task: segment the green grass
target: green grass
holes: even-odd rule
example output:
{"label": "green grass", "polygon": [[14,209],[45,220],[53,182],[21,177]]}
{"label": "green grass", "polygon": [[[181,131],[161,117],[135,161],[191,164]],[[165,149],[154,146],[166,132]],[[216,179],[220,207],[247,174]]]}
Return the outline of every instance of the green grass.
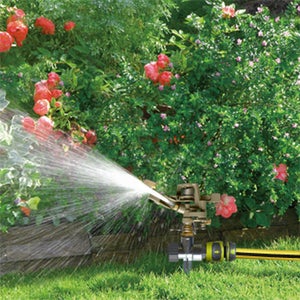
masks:
{"label": "green grass", "polygon": [[[1,299],[27,300],[36,299],[121,299],[173,299],[247,299],[264,300],[273,299],[288,300],[300,299],[300,262],[280,261],[238,260],[232,262],[212,263],[194,263],[193,269],[189,275],[184,274],[180,263],[169,263],[167,256],[161,253],[149,253],[138,259],[132,264],[119,264],[109,263],[74,269],[67,269],[59,271],[46,271],[24,275],[18,274],[5,275],[1,278],[0,291]],[[266,247],[273,249],[300,250],[300,238],[293,239],[281,239],[267,245],[247,244],[241,246],[248,247]]]}

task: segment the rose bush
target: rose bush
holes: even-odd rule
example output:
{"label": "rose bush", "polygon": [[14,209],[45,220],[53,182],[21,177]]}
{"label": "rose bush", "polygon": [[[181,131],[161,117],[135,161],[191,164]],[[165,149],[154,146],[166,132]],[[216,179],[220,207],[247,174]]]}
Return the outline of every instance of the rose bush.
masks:
{"label": "rose bush", "polygon": [[[158,38],[150,42],[151,30],[157,27],[157,32],[163,33],[158,16],[167,16],[172,5],[172,1],[159,6],[147,2],[133,1],[129,5],[120,3],[87,3],[81,0],[72,1],[72,9],[68,0],[60,1],[58,10],[57,4],[22,0],[18,1],[18,7],[10,7],[11,1],[3,0],[0,6],[0,51],[5,53],[0,55],[0,87],[5,89],[10,103],[9,107],[27,111],[30,116],[24,117],[22,123],[24,129],[34,136],[37,142],[42,144],[48,138],[55,138],[59,135],[58,128],[69,132],[72,139],[69,143],[73,145],[80,143],[93,147],[97,141],[97,134],[95,129],[87,129],[90,123],[96,130],[96,125],[94,115],[100,115],[99,111],[105,107],[105,97],[111,97],[113,86],[108,80],[115,78],[121,69],[119,65],[120,60],[127,59],[134,61],[139,57],[139,52],[146,52],[162,45]],[[30,197],[32,190],[25,193],[16,183],[21,173],[15,172],[12,182],[1,185],[1,192],[6,190],[10,193],[1,193],[0,217],[3,231],[12,225],[29,222],[38,217],[37,212],[32,212],[33,202]],[[39,207],[51,206],[51,195],[39,195],[40,202]],[[155,23],[149,22],[149,16],[141,12],[148,11]],[[144,50],[134,51],[135,58],[131,58],[132,48]],[[2,133],[8,136],[10,131],[8,126]],[[31,182],[31,176],[36,177],[36,174],[29,174],[27,182]],[[121,39],[124,48],[119,49]],[[47,73],[49,79],[43,79]],[[55,74],[62,78],[57,80]],[[43,215],[45,211],[41,211],[39,216]],[[52,212],[53,218],[57,213]],[[8,175],[12,178],[11,171]],[[42,222],[40,217],[37,222]],[[76,202],[80,199],[72,199]],[[10,147],[6,144],[4,148]]]}
{"label": "rose bush", "polygon": [[[181,76],[175,92],[161,95],[162,101],[171,108],[173,113],[167,116],[163,123],[169,130],[159,134],[161,139],[155,146],[160,154],[165,151],[169,154],[156,159],[163,165],[164,171],[157,166],[157,173],[162,178],[166,178],[165,184],[182,180],[190,182],[200,182],[203,190],[211,192],[215,191],[234,195],[240,218],[246,226],[269,226],[274,216],[278,214],[283,215],[289,206],[295,206],[299,213],[300,192],[299,187],[299,111],[295,110],[299,103],[299,74],[300,58],[297,52],[299,41],[298,5],[293,2],[286,12],[286,19],[277,16],[271,17],[266,7],[258,7],[255,16],[235,9],[234,5],[227,6],[220,1],[216,1],[202,17],[192,13],[186,19],[192,30],[186,32],[174,30],[170,42],[170,56]],[[182,134],[186,137],[176,147],[176,151],[165,145],[170,136]],[[158,119],[152,116],[147,122],[147,129],[154,132]],[[217,215],[222,215],[219,209],[225,206],[221,203],[217,205]],[[165,175],[167,171],[174,175],[170,178]],[[178,171],[174,174],[174,165]]]}
{"label": "rose bush", "polygon": [[[5,119],[0,118],[0,202],[0,231],[7,231],[9,227],[22,223],[24,224],[28,223],[30,214],[33,218],[37,215],[31,211],[37,211],[40,198],[34,194],[36,189],[41,185],[41,181],[40,174],[37,172],[35,164],[25,155],[29,153],[29,144],[25,140],[22,148],[16,146],[14,136],[14,122],[9,123],[4,121]],[[9,102],[5,98],[5,93],[0,89],[0,113],[3,113],[3,111]],[[29,120],[25,120],[27,130],[32,130],[33,125]],[[17,133],[16,138],[20,138]]]}
{"label": "rose bush", "polygon": [[[81,0],[72,1],[72,10],[68,0],[57,3],[19,0],[18,4],[24,14],[19,9],[7,10],[10,1],[4,0],[0,10],[1,24],[0,31],[6,32],[8,17],[10,22],[21,21],[30,28],[20,47],[12,47],[13,39],[8,33],[0,34],[1,63],[0,72],[1,88],[6,90],[11,107],[26,110],[33,117],[24,119],[24,127],[33,132],[39,138],[44,123],[51,133],[56,127],[71,131],[75,140],[88,144],[97,142],[96,149],[142,178],[149,178],[156,181],[160,189],[169,194],[173,194],[179,182],[198,182],[203,193],[217,192],[233,196],[236,201],[224,200],[216,207],[210,207],[214,225],[219,223],[219,214],[228,217],[228,204],[232,213],[239,217],[246,226],[269,226],[274,216],[284,214],[288,207],[295,207],[300,215],[299,202],[299,112],[295,109],[299,103],[299,4],[293,1],[282,16],[271,15],[266,7],[258,7],[256,13],[251,15],[237,9],[233,4],[214,1],[212,5],[205,4],[187,16],[185,22],[176,22],[170,18],[170,9],[175,5],[173,1],[161,1],[154,5],[147,1],[132,1],[128,3],[118,1],[85,3]],[[48,101],[51,109],[37,109],[38,113],[46,113],[36,120],[32,109],[35,103],[44,100]],[[37,28],[33,25],[41,15],[54,23],[45,27],[48,34],[42,34],[43,26]],[[46,80],[47,74],[54,72],[60,77],[60,82],[52,75]],[[72,19],[76,26],[71,23],[64,27]],[[81,126],[92,129],[83,130]]]}
{"label": "rose bush", "polygon": [[[154,54],[143,63],[145,82],[140,79],[136,82],[130,78],[140,78],[136,70],[127,66],[127,74],[117,80],[124,86],[129,86],[111,105],[115,108],[108,118],[101,117],[103,142],[98,145],[102,151],[107,152],[107,141],[116,148],[108,154],[123,165],[128,166],[137,175],[155,180],[165,192],[172,194],[180,182],[199,182],[202,191],[208,193],[217,192],[235,196],[237,209],[235,213],[245,226],[269,226],[275,216],[284,214],[289,207],[294,207],[300,215],[299,167],[299,112],[295,109],[299,104],[299,29],[298,5],[293,1],[283,16],[271,16],[266,7],[258,7],[256,13],[252,15],[216,0],[213,5],[203,7],[202,15],[191,14],[187,16],[185,30],[173,30],[165,52],[172,63],[173,72],[180,75],[174,89],[157,89],[160,71]],[[213,224],[219,224],[214,207],[212,209]],[[132,118],[124,123],[129,111]],[[122,101],[121,107],[117,106],[121,95]],[[118,115],[118,119],[112,120],[114,113]],[[130,103],[137,105],[135,111]],[[117,144],[123,145],[120,149]]]}
{"label": "rose bush", "polygon": [[[48,117],[44,115],[35,120],[29,117],[14,116],[10,122],[5,117],[6,113],[4,110],[9,103],[5,98],[5,93],[0,89],[0,108],[1,112],[0,125],[0,212],[1,219],[0,224],[0,231],[6,231],[12,226],[28,224],[34,222],[39,225],[45,218],[52,220],[54,224],[58,225],[61,217],[68,220],[81,219],[81,220],[87,217],[79,208],[77,215],[71,210],[75,202],[78,207],[85,204],[78,199],[71,199],[70,210],[66,209],[67,203],[66,197],[61,196],[61,199],[53,201],[53,194],[49,191],[61,189],[59,182],[48,176],[43,171],[48,165],[53,163],[53,159],[58,159],[59,156],[65,156],[67,151],[72,147],[72,143],[71,138],[67,140],[62,132],[54,129],[54,122]],[[96,136],[89,130],[87,134],[86,144],[90,146],[94,145],[96,141]],[[89,217],[87,221],[92,222],[93,218]],[[37,100],[44,101],[49,104],[48,100]],[[69,144],[68,149],[66,144],[68,141]],[[59,177],[59,172],[55,175]],[[62,206],[64,213],[62,214]]]}

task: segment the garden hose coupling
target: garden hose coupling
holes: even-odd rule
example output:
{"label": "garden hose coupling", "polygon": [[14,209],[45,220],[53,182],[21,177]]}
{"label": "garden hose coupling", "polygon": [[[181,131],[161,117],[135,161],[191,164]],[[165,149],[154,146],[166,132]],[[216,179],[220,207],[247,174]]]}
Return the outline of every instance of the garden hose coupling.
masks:
{"label": "garden hose coupling", "polygon": [[213,242],[208,242],[206,245],[205,256],[205,260],[208,262],[224,261],[224,260],[228,261],[232,261],[236,259],[236,244],[234,243],[228,242],[224,243],[221,241],[217,241]]}
{"label": "garden hose coupling", "polygon": [[235,243],[228,242],[224,244],[222,241],[208,242],[204,247],[194,246],[194,241],[193,236],[187,237],[182,236],[180,245],[175,243],[169,244],[168,248],[169,262],[177,262],[182,259],[183,263],[183,269],[187,274],[191,271],[192,267],[192,262],[195,261],[218,262],[225,261],[232,261],[236,259],[236,247]]}

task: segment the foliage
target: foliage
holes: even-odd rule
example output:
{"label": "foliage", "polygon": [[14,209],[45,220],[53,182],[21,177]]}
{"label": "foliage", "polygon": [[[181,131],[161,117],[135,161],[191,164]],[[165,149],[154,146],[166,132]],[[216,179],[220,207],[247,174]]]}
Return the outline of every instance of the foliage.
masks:
{"label": "foliage", "polygon": [[[129,164],[136,174],[143,176],[151,175],[160,185],[163,190],[173,191],[179,182],[197,182],[205,193],[218,192],[233,195],[237,201],[239,217],[246,226],[269,226],[274,215],[283,215],[289,206],[299,206],[300,197],[299,182],[299,110],[297,109],[299,100],[299,27],[296,3],[291,3],[284,16],[271,17],[267,8],[259,7],[255,15],[249,15],[242,11],[234,11],[234,16],[225,16],[222,10],[226,5],[216,0],[213,5],[206,6],[204,16],[190,14],[186,20],[191,29],[186,32],[174,30],[167,49],[175,70],[181,76],[174,91],[166,87],[162,92],[150,81],[139,80],[134,89],[138,94],[133,100],[132,96],[121,106],[115,106],[118,113],[118,119],[107,121],[108,127],[102,136],[109,138],[110,145],[114,145],[116,153],[111,153],[112,157],[124,165]],[[280,180],[276,169],[280,164],[287,166],[288,180]],[[122,115],[127,117],[129,110],[132,118],[125,123]],[[105,145],[99,142],[100,149],[107,149]],[[131,71],[132,77],[136,78],[137,74]],[[126,103],[136,104],[127,108]],[[133,82],[127,85],[131,90]],[[147,62],[155,60],[153,56]],[[126,96],[131,93],[127,89]]]}
{"label": "foliage", "polygon": [[[169,263],[166,254],[158,253],[147,253],[130,264],[121,264],[113,262],[102,263],[98,265],[73,269],[57,270],[44,270],[40,272],[28,274],[21,273],[4,275],[1,279],[2,300],[19,299],[61,299],[188,299],[245,299],[254,300],[258,299],[268,300],[280,298],[298,300],[300,291],[299,284],[299,266],[298,262],[280,261],[237,260],[232,262],[212,263],[195,262],[191,272],[188,277],[181,268],[182,262],[176,263]],[[279,240],[267,245],[260,243],[254,247],[275,249],[299,249],[299,239],[290,239],[286,240]],[[249,248],[255,246],[248,243],[245,247]]]}
{"label": "foliage", "polygon": [[[220,1],[201,1],[201,9],[192,3],[195,10],[189,13],[184,24],[174,23],[169,12],[181,18],[189,3],[168,0],[138,1],[100,1],[65,0],[58,3],[53,1],[15,1],[3,0],[0,9],[0,31],[5,31],[8,14],[7,7],[15,5],[26,13],[25,22],[30,30],[21,47],[14,46],[8,52],[0,53],[0,88],[6,91],[11,108],[21,109],[34,116],[32,109],[35,84],[45,78],[49,72],[57,72],[62,82],[62,106],[59,110],[52,107],[49,115],[55,122],[54,126],[69,131],[74,124],[96,130],[98,138],[96,149],[129,170],[141,179],[149,178],[157,182],[160,189],[169,194],[173,194],[178,183],[185,182],[198,182],[203,193],[219,192],[234,196],[238,207],[238,215],[246,226],[269,226],[274,216],[284,214],[289,206],[295,206],[300,213],[299,168],[299,93],[299,14],[296,2],[291,3],[283,16],[270,16],[268,8],[260,7],[254,15],[235,10],[234,5],[226,5]],[[159,86],[144,77],[144,65],[156,60],[159,53],[166,53],[171,60],[170,70],[174,76],[170,85]],[[34,26],[36,19],[43,15],[55,24],[55,34],[44,34]],[[66,21],[73,21],[76,25],[70,32],[63,29]],[[210,214],[215,225],[219,223],[214,208],[210,206]],[[15,196],[10,195],[5,205],[10,212]],[[280,165],[286,168],[286,173],[280,174],[276,171]],[[137,213],[134,219],[139,220],[144,213]],[[224,14],[224,7],[235,14]],[[175,11],[176,3],[180,11]]]}
{"label": "foliage", "polygon": [[[1,215],[0,231],[7,231],[8,227],[12,226],[19,222],[26,224],[30,211],[29,205],[36,211],[39,200],[39,197],[31,197],[34,190],[41,185],[41,179],[35,164],[29,159],[27,154],[30,144],[25,139],[22,148],[16,147],[15,141],[12,134],[14,125],[3,121],[0,118],[0,156],[1,160],[0,165],[0,217]],[[5,99],[5,93],[2,93],[2,99],[0,99],[3,104],[5,100],[7,106],[8,102]],[[16,138],[20,138],[19,134]]]}
{"label": "foliage", "polygon": [[[8,17],[14,13],[14,8],[22,9],[25,13],[22,22],[30,28],[28,34],[22,45],[17,48],[14,44],[10,51],[0,54],[0,86],[7,94],[7,98],[10,103],[9,108],[25,111],[32,116],[36,117],[32,110],[34,104],[33,98],[37,85],[51,72],[56,72],[60,75],[63,93],[60,101],[62,105],[58,110],[51,101],[51,107],[47,114],[54,122],[55,129],[72,130],[72,138],[75,134],[77,139],[81,139],[83,127],[98,128],[95,117],[104,113],[109,109],[109,104],[105,100],[110,98],[115,89],[112,83],[120,71],[124,61],[128,64],[139,62],[141,54],[163,48],[162,37],[167,29],[162,18],[167,19],[170,14],[170,9],[174,6],[173,1],[94,1],[62,1],[58,3],[51,1],[2,1],[0,7],[0,31],[5,31]],[[5,190],[11,190],[10,194],[5,193],[1,197],[4,212],[3,217],[4,231],[9,224],[14,225],[17,220],[22,220],[23,216],[14,203],[15,195],[30,196],[21,192],[17,184],[10,183],[10,188],[5,184],[1,187]],[[56,27],[44,32],[36,25],[36,20],[42,16],[46,17]],[[64,24],[69,21],[74,22],[75,27],[70,30],[66,31]],[[45,194],[39,207],[47,207],[47,198]],[[5,123],[6,128],[2,128],[5,135],[10,133],[9,122]],[[18,182],[20,173],[14,173],[13,181]],[[41,113],[41,107],[35,107],[34,112]],[[39,25],[48,26],[44,18]],[[51,210],[56,223],[58,223],[55,212]],[[9,146],[5,145],[6,151]]]}
{"label": "foliage", "polygon": [[[53,159],[57,159],[62,164],[62,159],[67,160],[66,151],[63,146],[68,147],[67,144],[62,144],[53,138],[45,138],[49,133],[41,132],[33,134],[26,132],[21,124],[22,116],[14,115],[12,119],[8,116],[5,118],[9,111],[1,111],[0,126],[0,217],[0,230],[6,232],[12,226],[32,224],[40,225],[43,222],[52,221],[55,226],[59,225],[61,220],[70,221],[81,221],[91,224],[100,216],[96,214],[100,211],[101,202],[95,198],[95,191],[81,183],[77,183],[75,189],[73,185],[70,189],[70,180],[66,175],[66,170],[62,170],[58,167],[54,175],[46,171],[54,167]],[[84,148],[81,153],[82,155],[89,150]],[[76,150],[79,151],[79,145]]]}
{"label": "foliage", "polygon": [[[14,81],[7,90],[9,99],[13,99],[18,94],[13,92],[19,84],[15,84],[18,79],[14,76],[20,72],[25,76],[21,79],[27,87],[25,94],[19,101],[29,102],[28,98],[33,89],[33,83],[44,77],[47,72],[58,71],[72,96],[72,109],[74,115],[87,111],[94,109],[99,110],[103,109],[103,103],[111,93],[111,88],[107,78],[115,78],[120,71],[120,61],[124,60],[128,63],[139,61],[141,54],[148,53],[157,49],[162,49],[163,45],[161,39],[166,29],[160,18],[168,18],[169,10],[173,6],[172,1],[111,1],[107,2],[99,1],[65,0],[58,3],[51,1],[20,1],[4,1],[0,13],[1,19],[0,30],[4,30],[6,25],[7,11],[5,5],[16,6],[23,9],[26,13],[25,19],[29,27],[29,34],[22,46],[9,52],[2,54],[0,58],[1,65],[6,67],[5,71],[2,76],[7,80],[13,76]],[[43,15],[55,23],[55,35],[42,35],[40,29],[34,26],[35,19]],[[70,20],[75,21],[76,27],[71,31],[66,33],[63,27],[64,23]],[[26,68],[25,73],[22,69],[29,65],[33,67],[31,71]],[[27,100],[21,99],[27,96]]]}
{"label": "foliage", "polygon": [[[286,18],[270,18],[268,8],[260,8],[254,16],[236,12],[234,18],[222,18],[221,1],[218,4],[209,9],[203,18],[194,14],[188,15],[187,22],[192,28],[191,33],[174,31],[173,45],[180,50],[172,50],[172,57],[177,57],[181,60],[182,72],[185,80],[176,98],[171,98],[167,103],[175,108],[176,116],[169,122],[175,122],[177,129],[181,124],[186,141],[193,138],[193,143],[183,143],[182,151],[189,160],[188,165],[183,163],[182,174],[187,180],[200,182],[206,191],[216,191],[226,192],[236,197],[242,221],[248,226],[268,226],[275,214],[283,214],[290,205],[296,204],[300,200],[299,179],[299,110],[295,109],[299,100],[299,59],[297,52],[299,45],[299,36],[296,23],[290,21],[297,18],[295,2],[287,12]],[[274,165],[285,163],[288,167],[289,180],[285,183],[274,178]]]}

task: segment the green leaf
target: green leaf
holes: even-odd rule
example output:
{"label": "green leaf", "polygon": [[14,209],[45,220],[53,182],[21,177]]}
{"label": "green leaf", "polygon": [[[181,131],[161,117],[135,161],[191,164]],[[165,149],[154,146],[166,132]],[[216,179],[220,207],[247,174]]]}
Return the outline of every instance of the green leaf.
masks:
{"label": "green leaf", "polygon": [[14,178],[12,174],[13,168],[2,168],[4,169],[0,169],[0,187],[3,186],[7,184],[11,184],[13,182],[13,178]]}
{"label": "green leaf", "polygon": [[256,203],[254,199],[250,198],[247,198],[245,202],[249,209],[255,209],[256,207]]}
{"label": "green leaf", "polygon": [[268,227],[270,226],[270,218],[264,213],[262,212],[258,212],[260,213],[256,213],[255,216],[257,224],[261,226]]}
{"label": "green leaf", "polygon": [[34,198],[30,198],[27,202],[29,208],[33,210],[37,210],[38,209],[38,205],[40,201],[40,198],[38,197],[32,197]]}

